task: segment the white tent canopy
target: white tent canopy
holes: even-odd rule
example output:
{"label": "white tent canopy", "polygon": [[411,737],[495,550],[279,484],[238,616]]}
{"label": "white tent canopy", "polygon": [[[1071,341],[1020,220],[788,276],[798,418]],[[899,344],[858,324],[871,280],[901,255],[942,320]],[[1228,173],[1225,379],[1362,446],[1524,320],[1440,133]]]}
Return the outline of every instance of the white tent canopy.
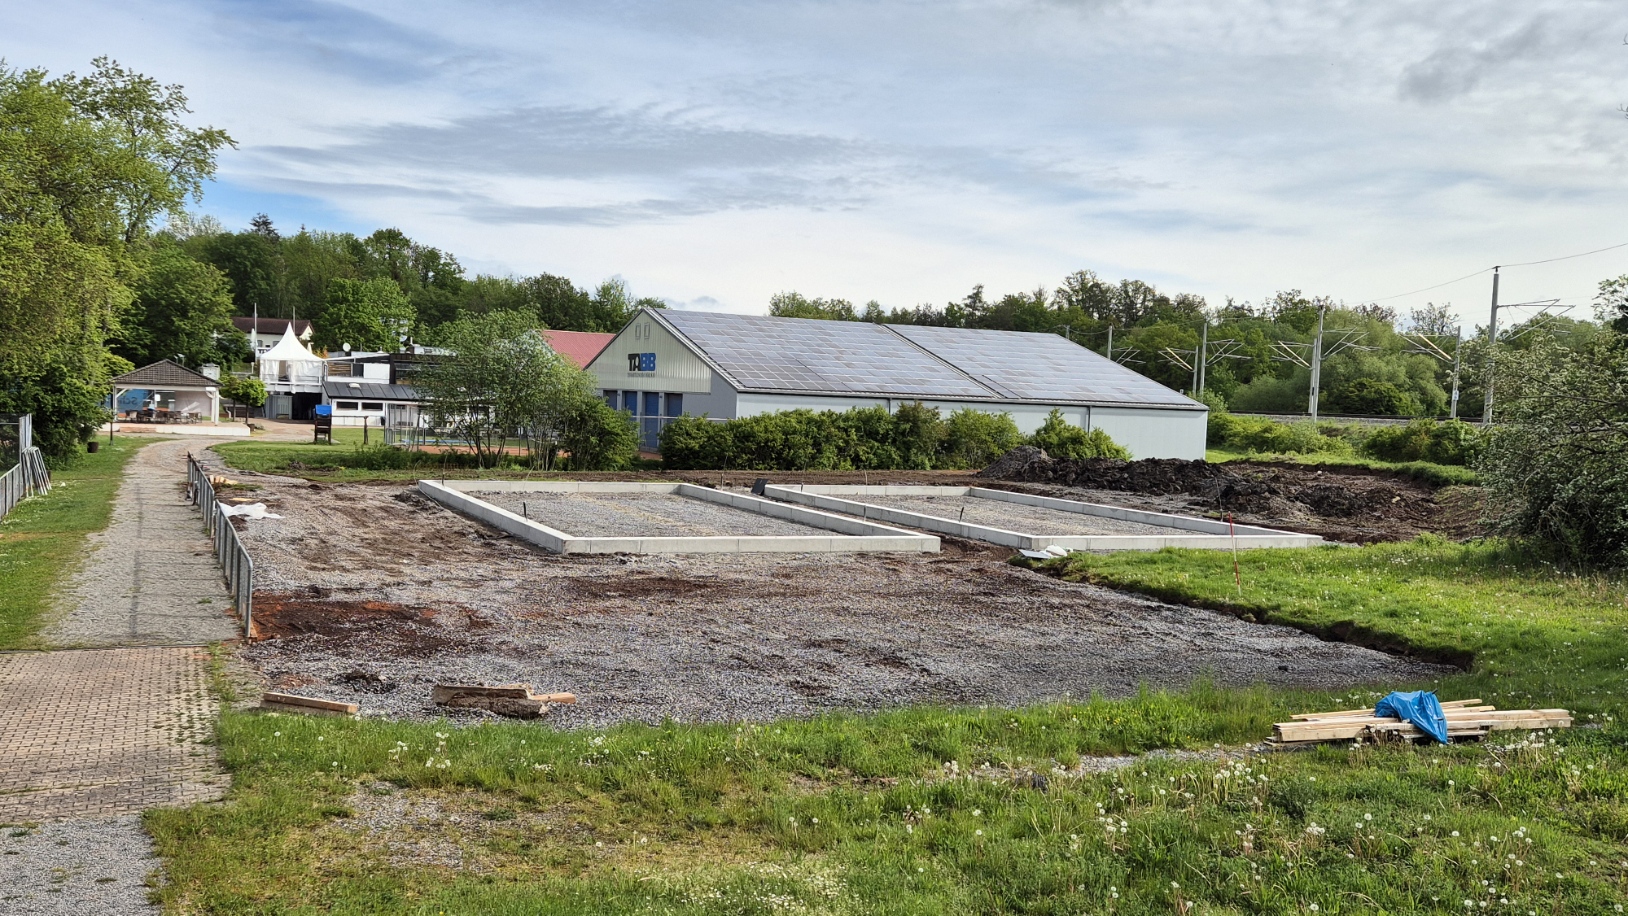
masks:
{"label": "white tent canopy", "polygon": [[259,377],[271,393],[320,392],[325,372],[325,362],[305,346],[295,335],[291,322],[276,345],[259,357]]}

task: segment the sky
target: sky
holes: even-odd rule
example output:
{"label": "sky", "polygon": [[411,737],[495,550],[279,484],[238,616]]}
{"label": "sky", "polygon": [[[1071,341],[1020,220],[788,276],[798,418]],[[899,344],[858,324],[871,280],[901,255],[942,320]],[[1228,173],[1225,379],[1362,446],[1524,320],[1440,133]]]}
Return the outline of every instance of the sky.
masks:
{"label": "sky", "polygon": [[[1057,286],[1073,270],[1147,281],[1166,291],[1257,301],[1285,289],[1399,309],[1449,301],[1468,324],[1486,321],[1493,265],[1539,261],[1628,242],[1628,7],[1619,1],[1340,2],[1043,0],[1039,2],[467,2],[438,4],[249,0],[57,0],[0,6],[0,53],[10,66],[83,71],[98,54],[187,90],[197,123],[224,128],[236,139],[199,209],[238,229],[263,211],[286,233],[300,226],[365,233],[385,225],[455,254],[472,273],[556,273],[589,287],[612,275],[677,307],[760,313],[779,290],[899,307],[959,300],[979,283],[992,295]],[[1503,270],[1501,302],[1559,299],[1585,317],[1598,281],[1628,272],[1628,246],[1584,257]]]}

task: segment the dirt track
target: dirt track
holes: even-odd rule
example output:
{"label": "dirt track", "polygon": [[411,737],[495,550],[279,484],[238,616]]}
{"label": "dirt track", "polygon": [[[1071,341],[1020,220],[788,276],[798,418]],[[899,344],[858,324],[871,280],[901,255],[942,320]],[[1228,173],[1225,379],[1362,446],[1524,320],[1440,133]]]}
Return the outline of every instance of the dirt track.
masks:
{"label": "dirt track", "polygon": [[921,702],[1013,704],[1095,692],[1123,696],[1143,684],[1183,687],[1202,675],[1227,686],[1259,683],[1327,687],[1426,679],[1442,669],[1203,611],[1145,601],[1086,585],[1063,583],[1008,565],[1006,550],[950,541],[943,554],[551,557],[431,503],[403,486],[322,485],[234,472],[285,518],[243,523],[244,541],[257,562],[257,619],[268,638],[242,650],[270,684],[360,702],[365,713],[432,717],[428,686],[439,681],[527,682],[540,689],[575,691],[582,703],[557,709],[552,721],[566,727],[632,720],[720,721],[806,715],[833,708],[873,708]]}

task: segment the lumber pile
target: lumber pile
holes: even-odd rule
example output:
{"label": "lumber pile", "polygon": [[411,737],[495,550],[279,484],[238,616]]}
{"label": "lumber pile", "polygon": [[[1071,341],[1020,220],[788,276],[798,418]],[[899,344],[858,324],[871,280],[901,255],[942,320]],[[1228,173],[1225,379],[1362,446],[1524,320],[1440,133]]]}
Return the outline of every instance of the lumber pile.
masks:
{"label": "lumber pile", "polygon": [[357,704],[323,699],[279,692],[265,692],[262,697],[262,707],[270,710],[311,715],[332,715],[345,716],[357,714],[359,708]]}
{"label": "lumber pile", "polygon": [[[1427,734],[1413,725],[1395,717],[1376,717],[1371,706],[1364,709],[1294,715],[1291,722],[1275,723],[1271,742],[1282,745],[1300,745],[1335,741],[1406,740],[1428,738]],[[1566,709],[1500,710],[1477,699],[1465,699],[1440,703],[1447,720],[1449,738],[1456,740],[1477,740],[1496,730],[1562,728],[1572,725],[1571,715]]]}
{"label": "lumber pile", "polygon": [[456,708],[475,708],[484,709],[499,715],[515,718],[541,718],[552,704],[573,704],[577,701],[574,694],[567,693],[533,694],[529,685],[520,684],[496,686],[442,684],[432,687],[432,701],[438,705]]}

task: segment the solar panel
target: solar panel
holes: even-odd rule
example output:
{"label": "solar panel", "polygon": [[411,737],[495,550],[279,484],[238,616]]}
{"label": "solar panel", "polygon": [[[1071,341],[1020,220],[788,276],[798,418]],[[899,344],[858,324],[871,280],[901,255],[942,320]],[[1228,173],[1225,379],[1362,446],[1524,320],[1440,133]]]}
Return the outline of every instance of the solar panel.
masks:
{"label": "solar panel", "polygon": [[879,396],[989,399],[996,394],[878,324],[868,323],[723,314],[670,310],[661,315],[724,371],[737,385],[748,389],[879,395]]}
{"label": "solar panel", "polygon": [[1072,401],[1119,404],[1197,407],[1194,401],[1142,375],[1055,334],[894,325],[887,327],[951,364],[1003,396],[1021,400]]}

